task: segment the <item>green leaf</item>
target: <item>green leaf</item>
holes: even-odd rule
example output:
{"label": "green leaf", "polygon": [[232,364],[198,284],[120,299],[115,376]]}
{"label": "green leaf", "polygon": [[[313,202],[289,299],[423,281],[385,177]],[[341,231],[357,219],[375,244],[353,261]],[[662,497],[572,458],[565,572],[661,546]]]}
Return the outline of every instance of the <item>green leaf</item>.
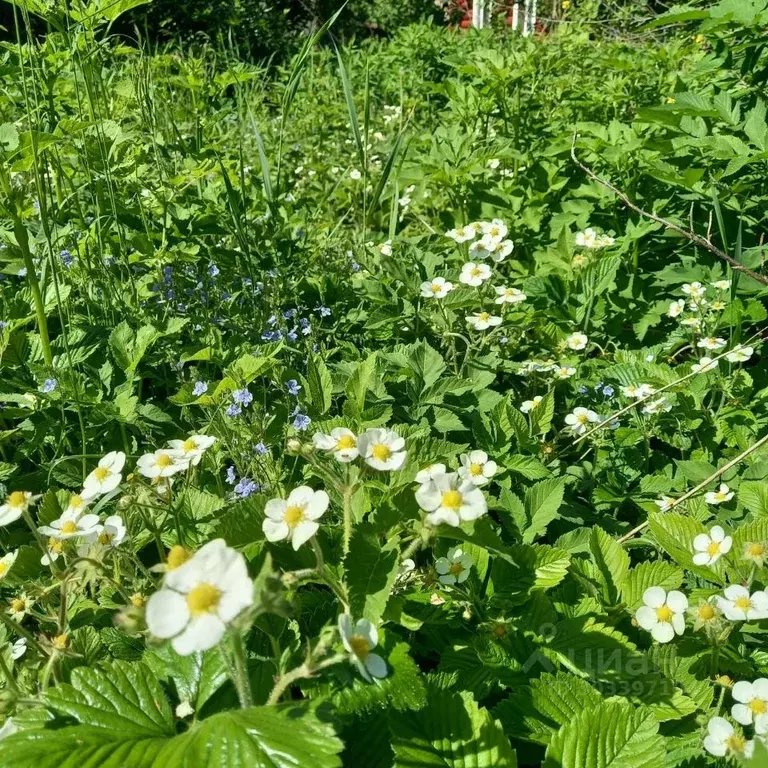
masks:
{"label": "green leaf", "polygon": [[599,527],[595,527],[592,531],[590,545],[594,560],[602,579],[604,599],[609,604],[616,604],[623,585],[627,578],[630,566],[630,558],[617,541]]}
{"label": "green leaf", "polygon": [[445,362],[439,353],[435,350],[425,341],[421,341],[415,345],[408,358],[411,370],[415,373],[420,386],[420,391],[424,390],[437,381],[446,368]]}
{"label": "green leaf", "polygon": [[345,559],[346,577],[349,593],[351,613],[355,619],[364,618],[377,623],[383,613],[390,595],[397,571],[398,561],[398,551],[391,547],[391,541],[385,546],[381,545],[376,535],[361,526],[355,530],[350,543],[350,549]]}
{"label": "green leaf", "polygon": [[517,768],[516,756],[500,726],[484,708],[479,708],[469,692],[456,693],[430,689],[427,706],[417,712],[391,713],[389,718],[395,757],[394,768],[416,768],[431,766],[442,766],[446,768]]}
{"label": "green leaf", "polygon": [[544,534],[549,523],[558,516],[557,512],[562,503],[565,486],[563,478],[551,478],[537,483],[526,491],[525,498],[525,506],[529,524],[523,535],[523,543],[530,543],[540,536]]}
{"label": "green leaf", "polygon": [[644,708],[636,709],[627,703],[603,702],[599,706],[585,709],[559,730],[547,749],[544,768],[643,768],[663,765],[666,752],[663,739],[658,733],[658,722],[650,711]]}
{"label": "green leaf", "polygon": [[534,435],[544,435],[549,431],[554,413],[554,407],[555,403],[554,392],[548,392],[542,399],[536,408],[530,411],[531,427],[531,433]]}
{"label": "green leaf", "polygon": [[768,484],[763,481],[744,481],[739,485],[738,499],[745,507],[758,516],[768,518]]}
{"label": "green leaf", "polygon": [[645,590],[652,586],[661,586],[667,591],[677,589],[681,586],[684,574],[682,569],[668,562],[659,560],[652,562],[643,562],[639,564],[630,571],[626,580],[621,588],[621,598],[630,610],[634,610],[642,604],[642,596]]}
{"label": "green leaf", "polygon": [[330,409],[332,402],[332,379],[329,370],[320,356],[316,355],[311,355],[308,362],[307,377],[310,399],[313,406],[319,413],[324,414]]}
{"label": "green leaf", "polygon": [[296,768],[300,766],[319,766],[337,768],[341,765],[338,755],[343,746],[330,727],[304,706],[260,707],[220,713],[192,725],[188,731],[177,736],[169,704],[156,677],[145,664],[118,661],[103,669],[77,668],[72,675],[73,685],[63,684],[48,693],[46,701],[50,708],[76,720],[79,724],[57,728],[49,721],[0,741],[0,764],[7,768],[176,768],[208,768],[212,766],[257,766],[261,768]]}
{"label": "green leaf", "polygon": [[347,397],[347,403],[352,409],[353,416],[359,419],[365,404],[366,394],[371,385],[371,381],[376,367],[377,353],[373,352],[363,361],[358,364],[346,385],[345,389],[345,393]]}

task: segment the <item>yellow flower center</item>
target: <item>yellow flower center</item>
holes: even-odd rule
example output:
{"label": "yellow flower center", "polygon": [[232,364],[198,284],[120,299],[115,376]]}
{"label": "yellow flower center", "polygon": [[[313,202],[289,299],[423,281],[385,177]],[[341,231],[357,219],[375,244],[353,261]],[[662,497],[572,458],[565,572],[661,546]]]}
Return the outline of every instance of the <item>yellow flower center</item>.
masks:
{"label": "yellow flower center", "polygon": [[98,542],[103,545],[107,545],[111,543],[113,536],[112,534],[106,532],[102,532],[98,538]]}
{"label": "yellow flower center", "polygon": [[172,457],[167,454],[163,453],[158,456],[156,460],[156,465],[161,468],[167,468],[173,465],[174,461]]}
{"label": "yellow flower center", "polygon": [[752,607],[752,603],[749,597],[739,597],[734,602],[734,606],[744,611],[748,610]]}
{"label": "yellow flower center", "polygon": [[196,616],[213,611],[217,606],[222,595],[221,591],[212,585],[205,583],[201,583],[190,591],[187,595],[187,604],[192,615]]}
{"label": "yellow flower center", "polygon": [[143,607],[145,604],[145,599],[140,593],[134,593],[130,598],[131,603],[134,607],[139,608]]}
{"label": "yellow flower center", "polygon": [[174,545],[169,551],[167,556],[166,565],[167,570],[175,570],[185,563],[191,556],[189,552],[180,545]]}
{"label": "yellow flower center", "polygon": [[455,510],[460,508],[463,502],[463,494],[457,490],[450,490],[442,494],[442,506],[446,508]]}
{"label": "yellow flower center", "polygon": [[197,446],[196,442],[190,438],[185,440],[182,445],[182,449],[186,452],[190,452],[196,450]]}
{"label": "yellow flower center", "polygon": [[47,546],[48,551],[53,553],[60,554],[63,547],[61,542],[51,537],[48,541]]}
{"label": "yellow flower center", "polygon": [[8,572],[9,568],[8,564],[4,562],[0,561],[0,577],[3,577]]}
{"label": "yellow flower center", "polygon": [[656,609],[656,613],[658,621],[668,623],[672,621],[673,615],[673,610],[666,605],[664,605]]}
{"label": "yellow flower center", "polygon": [[364,662],[370,652],[371,647],[367,639],[360,635],[353,635],[347,640],[354,654]]}
{"label": "yellow flower center", "polygon": [[81,496],[77,495],[73,495],[70,499],[69,506],[75,509],[78,509],[84,505],[84,501]]}
{"label": "yellow flower center", "polygon": [[457,577],[462,573],[464,569],[462,563],[457,561],[451,564],[449,568],[449,573]]}
{"label": "yellow flower center", "polygon": [[57,650],[64,650],[68,647],[69,643],[69,636],[66,634],[60,634],[55,636],[52,642],[53,647]]}
{"label": "yellow flower center", "polygon": [[475,277],[480,276],[481,272],[480,268],[476,266],[471,271],[472,276]]}
{"label": "yellow flower center", "polygon": [[498,227],[494,226],[489,229],[489,234],[493,237],[495,238],[499,236],[500,231]]}
{"label": "yellow flower center", "polygon": [[387,445],[383,444],[377,444],[372,447],[372,456],[376,459],[380,461],[385,461],[389,458],[391,454],[391,450]]}
{"label": "yellow flower center", "polygon": [[580,425],[585,425],[587,424],[589,420],[587,415],[585,414],[581,414],[577,416],[577,420]]}
{"label": "yellow flower center", "polygon": [[482,312],[478,314],[478,320],[485,322],[487,322],[490,318],[490,314],[487,312]]}
{"label": "yellow flower center", "polygon": [[720,543],[715,541],[711,541],[707,547],[707,552],[710,556],[714,556],[720,553]]}
{"label": "yellow flower center", "polygon": [[766,546],[762,543],[752,543],[747,545],[746,552],[747,556],[752,557],[760,558],[765,556]]}
{"label": "yellow flower center", "polygon": [[20,598],[13,598],[10,603],[11,611],[14,613],[21,613],[25,611],[27,606],[25,600]]}
{"label": "yellow flower center", "polygon": [[69,534],[77,533],[78,529],[77,525],[73,520],[68,520],[62,525],[60,529],[62,533]]}
{"label": "yellow flower center", "polygon": [[27,498],[25,492],[19,491],[15,491],[10,494],[7,502],[9,506],[19,508],[23,508],[26,504]]}
{"label": "yellow flower center", "polygon": [[356,441],[354,436],[345,434],[338,439],[336,446],[338,450],[344,450],[356,447]]}
{"label": "yellow flower center", "polygon": [[483,471],[482,465],[477,463],[471,464],[469,469],[471,474],[474,476],[478,476],[482,475]]}
{"label": "yellow flower center", "polygon": [[286,508],[284,515],[284,521],[290,528],[294,528],[304,520],[304,508],[296,505],[291,505]]}
{"label": "yellow flower center", "polygon": [[725,739],[725,743],[727,750],[738,754],[742,754],[746,746],[746,741],[744,737],[734,734]]}
{"label": "yellow flower center", "polygon": [[105,467],[98,467],[94,470],[93,474],[97,481],[104,482],[112,473],[110,469]]}
{"label": "yellow flower center", "polygon": [[704,603],[698,607],[697,612],[699,620],[708,621],[712,620],[715,616],[715,610],[713,606],[708,603]]}
{"label": "yellow flower center", "polygon": [[431,291],[435,294],[439,293],[441,289],[442,286],[433,283],[431,286]]}
{"label": "yellow flower center", "polygon": [[760,715],[764,714],[768,712],[768,701],[761,699],[754,699],[747,704],[754,715]]}

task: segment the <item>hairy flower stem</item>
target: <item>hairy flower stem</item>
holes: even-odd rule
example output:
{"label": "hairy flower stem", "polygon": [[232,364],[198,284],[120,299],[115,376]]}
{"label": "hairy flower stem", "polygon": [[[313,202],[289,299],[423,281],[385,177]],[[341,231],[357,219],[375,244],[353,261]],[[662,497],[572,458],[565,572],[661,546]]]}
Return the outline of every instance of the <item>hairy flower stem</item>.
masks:
{"label": "hairy flower stem", "polygon": [[234,660],[234,670],[230,670],[230,673],[235,672],[231,676],[236,689],[241,708],[245,709],[253,706],[253,702],[248,667],[246,652],[241,632],[237,629],[234,629],[231,634],[233,658]]}
{"label": "hairy flower stem", "polygon": [[19,694],[20,690],[6,661],[4,652],[0,652],[0,670],[6,679],[8,687],[12,690],[14,694]]}
{"label": "hairy flower stem", "polygon": [[[44,557],[48,555],[48,550],[43,541],[33,521],[28,509],[24,509],[23,514],[24,519],[35,539]],[[57,574],[61,573],[62,569],[56,560],[50,558],[49,563],[52,573]]]}
{"label": "hairy flower stem", "polygon": [[323,661],[313,664],[311,657],[301,665],[285,673],[278,678],[272,691],[267,701],[267,705],[274,705],[278,703],[283,695],[289,687],[299,680],[312,677],[319,671],[327,667],[343,662],[348,657],[344,654],[337,654]]}

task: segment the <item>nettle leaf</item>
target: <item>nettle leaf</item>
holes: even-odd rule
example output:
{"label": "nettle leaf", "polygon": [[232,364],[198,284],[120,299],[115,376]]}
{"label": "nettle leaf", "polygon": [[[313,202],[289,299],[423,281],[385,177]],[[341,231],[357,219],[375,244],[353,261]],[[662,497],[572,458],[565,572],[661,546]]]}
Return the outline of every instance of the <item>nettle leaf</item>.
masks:
{"label": "nettle leaf", "polygon": [[680,588],[685,573],[676,565],[663,561],[646,562],[633,567],[621,589],[621,596],[623,601],[627,606],[629,610],[634,610],[642,605],[642,596],[645,590],[652,586],[661,586],[667,591]]}
{"label": "nettle leaf", "polygon": [[627,578],[630,566],[630,559],[627,553],[615,539],[600,528],[596,526],[592,531],[590,542],[590,548],[603,583],[603,592],[605,601],[610,604],[616,604],[623,586]]}
{"label": "nettle leaf", "polygon": [[308,362],[307,378],[309,393],[312,405],[319,413],[324,414],[330,409],[332,402],[332,379],[329,371],[322,358],[318,355],[311,355]]}
{"label": "nettle leaf", "polygon": [[355,618],[365,618],[376,623],[383,613],[390,595],[397,571],[399,551],[391,545],[397,544],[397,540],[388,542],[386,546],[379,543],[378,537],[364,526],[360,526],[355,531],[351,539],[349,552],[345,559],[346,581],[349,589],[350,609]]}
{"label": "nettle leaf", "polygon": [[750,511],[759,516],[768,518],[768,484],[760,481],[746,481],[741,483],[739,487],[738,498],[741,503]]}
{"label": "nettle leaf", "polygon": [[702,524],[688,517],[671,512],[656,512],[649,515],[649,527],[654,536],[663,549],[679,564],[701,577],[709,581],[724,585],[723,570],[723,564],[720,560],[711,567],[698,566],[693,564],[693,540],[697,535],[707,532],[707,528]]}
{"label": "nettle leaf", "polygon": [[425,341],[421,341],[412,346],[412,350],[408,357],[409,366],[415,375],[422,391],[437,381],[442,374],[446,370],[446,365],[441,355]]}
{"label": "nettle leaf", "polygon": [[562,503],[565,487],[565,481],[561,478],[551,478],[537,483],[526,491],[525,498],[525,506],[528,519],[528,527],[523,533],[523,543],[532,543],[535,539],[544,534],[549,523],[558,517],[558,510]]}
{"label": "nettle leaf", "polygon": [[549,431],[554,413],[554,407],[555,403],[554,392],[552,391],[544,395],[537,407],[530,411],[531,427],[531,433],[534,435],[544,435]]}
{"label": "nettle leaf", "polygon": [[567,573],[571,560],[570,555],[563,550],[543,545],[523,545],[509,548],[510,558],[501,557],[495,558],[492,565],[490,582],[488,592],[492,603],[502,607],[507,606],[522,605],[533,590],[539,589],[544,590],[552,588],[561,582]]}
{"label": "nettle leaf", "polygon": [[168,701],[156,677],[146,665],[118,661],[103,669],[79,668],[73,672],[71,685],[63,684],[48,693],[45,702],[54,711],[75,719],[80,725],[52,728],[50,723],[41,723],[41,727],[22,731],[0,742],[0,764],[9,768],[151,768],[206,768],[212,765],[231,765],[234,758],[238,764],[274,768],[295,768],[300,765],[319,765],[336,768],[342,764],[338,756],[342,746],[331,726],[321,721],[305,706],[261,707],[219,713],[193,725],[184,733],[175,736],[175,725]]}
{"label": "nettle leaf", "polygon": [[428,705],[416,713],[391,713],[389,719],[395,756],[394,768],[416,768],[420,766],[444,766],[448,768],[517,768],[516,756],[500,726],[484,708],[479,708],[469,692],[456,693],[434,689],[429,692]]}
{"label": "nettle leaf", "polygon": [[598,706],[584,710],[560,729],[548,747],[543,768],[645,768],[649,766],[663,766],[666,752],[663,739],[658,733],[658,722],[647,708],[636,708],[626,703],[604,702]]}

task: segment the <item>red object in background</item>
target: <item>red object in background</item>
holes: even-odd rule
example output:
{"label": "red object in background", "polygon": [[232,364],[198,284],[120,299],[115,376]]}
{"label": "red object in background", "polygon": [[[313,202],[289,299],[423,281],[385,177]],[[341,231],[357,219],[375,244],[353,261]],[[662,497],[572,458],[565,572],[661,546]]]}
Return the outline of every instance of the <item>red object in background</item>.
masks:
{"label": "red object in background", "polygon": [[[452,0],[448,12],[451,19],[458,19],[457,26],[462,29],[467,29],[471,27],[472,23],[472,2],[469,0]],[[506,26],[511,26],[513,22],[513,2],[502,3],[494,4],[496,13],[504,13]],[[545,27],[538,22],[536,32],[543,32]]]}

